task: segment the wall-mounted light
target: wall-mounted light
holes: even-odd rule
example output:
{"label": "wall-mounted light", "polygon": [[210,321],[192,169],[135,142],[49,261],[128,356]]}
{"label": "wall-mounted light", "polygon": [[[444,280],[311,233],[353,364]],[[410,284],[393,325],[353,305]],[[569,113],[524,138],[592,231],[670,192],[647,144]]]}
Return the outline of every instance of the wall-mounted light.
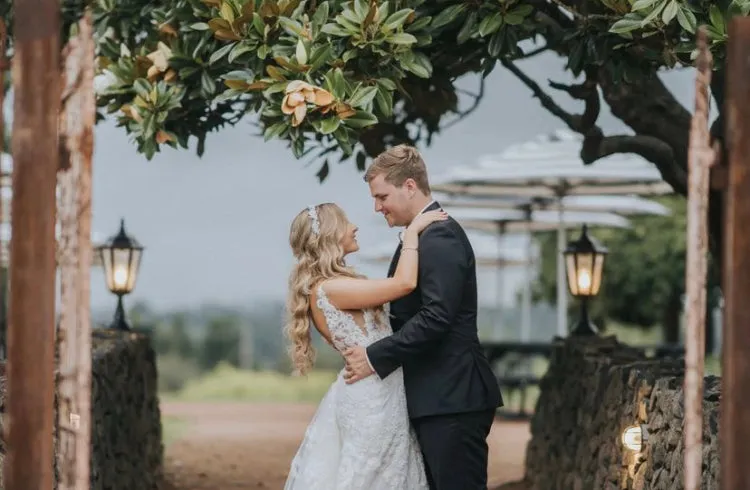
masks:
{"label": "wall-mounted light", "polygon": [[625,428],[622,433],[621,438],[622,443],[625,448],[631,451],[637,452],[641,452],[645,444],[648,440],[648,431],[646,425],[632,425]]}

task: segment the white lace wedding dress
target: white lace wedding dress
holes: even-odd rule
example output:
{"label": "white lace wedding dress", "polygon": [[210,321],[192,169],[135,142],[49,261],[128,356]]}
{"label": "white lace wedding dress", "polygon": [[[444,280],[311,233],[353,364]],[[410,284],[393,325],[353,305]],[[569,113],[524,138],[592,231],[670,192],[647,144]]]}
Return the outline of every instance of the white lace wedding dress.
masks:
{"label": "white lace wedding dress", "polygon": [[[409,422],[402,373],[400,368],[383,380],[374,375],[350,385],[345,384],[342,371],[324,397],[307,429],[302,443],[292,462],[284,490],[428,490],[422,456],[416,439]],[[324,314],[335,346],[340,350],[354,346],[366,346],[392,333],[386,314],[385,323],[378,326],[374,310],[363,310],[364,330],[356,321],[353,315],[335,308],[329,301],[323,289],[319,285],[317,305]]]}

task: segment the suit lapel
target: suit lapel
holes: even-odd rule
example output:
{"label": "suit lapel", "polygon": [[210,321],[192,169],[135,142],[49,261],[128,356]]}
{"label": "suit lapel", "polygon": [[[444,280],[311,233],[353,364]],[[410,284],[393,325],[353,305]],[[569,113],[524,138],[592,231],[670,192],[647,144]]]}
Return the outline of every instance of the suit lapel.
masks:
{"label": "suit lapel", "polygon": [[399,243],[393,256],[388,270],[388,274],[387,277],[393,277],[393,275],[397,266],[402,246],[402,243]]}
{"label": "suit lapel", "polygon": [[423,213],[426,212],[436,210],[441,208],[440,204],[436,201],[433,201],[428,207],[424,209]]}

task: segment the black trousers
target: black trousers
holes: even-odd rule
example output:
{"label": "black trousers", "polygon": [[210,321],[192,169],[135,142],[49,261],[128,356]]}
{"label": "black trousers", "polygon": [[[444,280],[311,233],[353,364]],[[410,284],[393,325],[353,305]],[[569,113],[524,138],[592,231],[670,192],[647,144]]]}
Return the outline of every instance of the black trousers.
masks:
{"label": "black trousers", "polygon": [[488,445],[486,440],[491,428],[495,413],[494,409],[487,411],[440,415],[416,418],[412,422],[423,453],[430,490],[487,490]]}

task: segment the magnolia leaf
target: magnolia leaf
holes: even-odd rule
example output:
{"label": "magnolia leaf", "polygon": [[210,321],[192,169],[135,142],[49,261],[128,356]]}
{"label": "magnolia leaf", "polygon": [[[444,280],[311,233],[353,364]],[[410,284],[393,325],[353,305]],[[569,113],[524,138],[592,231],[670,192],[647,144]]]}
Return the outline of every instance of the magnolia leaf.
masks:
{"label": "magnolia leaf", "polygon": [[672,21],[681,9],[679,4],[678,4],[677,0],[671,0],[666,6],[662,12],[662,21],[666,26]]}
{"label": "magnolia leaf", "polygon": [[408,18],[414,11],[411,9],[402,9],[395,12],[389,16],[384,22],[381,29],[396,30],[402,27]]}
{"label": "magnolia leaf", "polygon": [[359,129],[373,125],[378,123],[377,118],[372,114],[368,112],[359,110],[355,115],[351,117],[344,120],[344,124],[352,128]]}
{"label": "magnolia leaf", "polygon": [[333,23],[328,23],[322,27],[321,32],[335,36],[343,37],[347,37],[351,36],[351,33],[337,24]]}
{"label": "magnolia leaf", "polygon": [[296,45],[295,55],[297,62],[301,65],[306,65],[308,58],[307,51],[303,42],[302,38],[299,38]]}
{"label": "magnolia leaf", "polygon": [[329,117],[320,121],[320,133],[326,135],[331,134],[339,128],[341,121],[338,117]]}
{"label": "magnolia leaf", "polygon": [[361,87],[357,89],[348,102],[351,106],[356,107],[363,108],[370,104],[375,97],[377,90],[377,86],[370,86],[368,87]]}
{"label": "magnolia leaf", "polygon": [[466,10],[467,6],[465,3],[458,3],[460,4],[453,5],[444,9],[436,16],[434,18],[431,24],[433,28],[438,28],[449,24],[456,20],[459,16],[461,14]]}
{"label": "magnolia leaf", "polygon": [[632,18],[623,18],[614,23],[610,28],[609,32],[618,34],[627,33],[635,30],[641,28],[641,20]]}
{"label": "magnolia leaf", "polygon": [[633,12],[647,9],[653,6],[658,0],[636,0],[633,4],[631,8]]}
{"label": "magnolia leaf", "polygon": [[386,41],[392,44],[403,45],[413,44],[417,42],[416,37],[411,34],[407,33],[397,33],[386,37]]}
{"label": "magnolia leaf", "polygon": [[500,28],[503,23],[503,16],[500,12],[496,12],[492,14],[485,17],[480,21],[479,28],[479,33],[481,37],[484,37],[495,32]]}
{"label": "magnolia leaf", "polygon": [[209,64],[213,64],[219,60],[235,47],[236,43],[231,43],[222,47],[216,51],[210,56],[209,60]]}

